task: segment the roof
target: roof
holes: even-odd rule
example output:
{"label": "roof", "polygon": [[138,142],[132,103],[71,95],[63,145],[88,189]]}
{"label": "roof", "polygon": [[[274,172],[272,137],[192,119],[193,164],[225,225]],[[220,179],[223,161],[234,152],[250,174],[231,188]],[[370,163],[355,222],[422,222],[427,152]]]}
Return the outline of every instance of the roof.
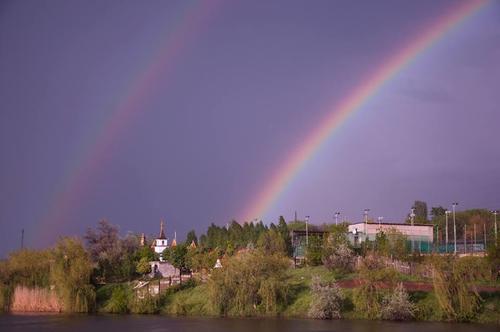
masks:
{"label": "roof", "polygon": [[[368,222],[368,224],[373,225],[381,225],[400,226],[411,226],[411,224],[407,223],[400,223],[382,222]],[[418,223],[414,223],[413,226],[421,226],[434,227],[434,225],[432,224],[426,224]],[[365,222],[356,222],[358,223],[353,223],[348,226],[351,226],[356,225],[365,224]]]}
{"label": "roof", "polygon": [[166,239],[166,237],[164,231],[164,223],[165,222],[161,221],[160,226],[160,233],[158,239]]}

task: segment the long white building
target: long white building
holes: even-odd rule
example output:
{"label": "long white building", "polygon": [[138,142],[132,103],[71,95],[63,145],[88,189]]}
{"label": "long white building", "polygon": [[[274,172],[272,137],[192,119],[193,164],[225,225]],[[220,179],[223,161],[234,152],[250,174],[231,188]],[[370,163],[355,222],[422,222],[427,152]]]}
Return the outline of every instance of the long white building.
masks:
{"label": "long white building", "polygon": [[360,223],[355,223],[348,226],[349,233],[349,237],[352,243],[356,246],[367,240],[374,241],[378,232],[388,232],[392,230],[396,230],[406,236],[408,241],[413,243],[412,247],[419,251],[428,252],[432,246],[434,239],[434,232],[433,225],[425,224],[416,224],[412,225],[404,223],[372,223],[358,222]]}

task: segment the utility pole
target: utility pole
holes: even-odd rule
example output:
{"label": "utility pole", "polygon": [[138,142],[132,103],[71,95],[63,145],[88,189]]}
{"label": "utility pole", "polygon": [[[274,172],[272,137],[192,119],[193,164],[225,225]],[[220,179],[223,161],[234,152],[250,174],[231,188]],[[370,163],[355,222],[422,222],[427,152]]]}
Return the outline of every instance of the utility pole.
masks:
{"label": "utility pole", "polygon": [[[412,232],[413,230],[415,214],[415,209],[413,206],[411,209],[410,217]],[[413,254],[414,248],[414,238],[412,235],[411,248]]]}
{"label": "utility pole", "polygon": [[467,226],[465,223],[464,228],[464,252],[466,255],[467,251],[467,241],[466,243],[467,239],[466,235],[467,233],[467,227],[465,226]]}
{"label": "utility pole", "polygon": [[495,242],[497,242],[497,216],[498,212],[499,211],[495,210],[491,212],[494,214],[494,228]]}
{"label": "utility pole", "polygon": [[436,244],[434,246],[434,252],[438,253],[439,251],[439,225],[436,225]]}
{"label": "utility pole", "polygon": [[446,231],[445,237],[446,253],[448,253],[448,217],[451,212],[452,211],[446,210],[445,213],[445,233]]}
{"label": "utility pole", "polygon": [[369,213],[370,209],[364,209],[364,214],[365,224],[369,223],[368,222],[368,211]]}
{"label": "utility pole", "polygon": [[25,248],[24,247],[24,227],[21,232],[21,249]]}
{"label": "utility pole", "polygon": [[310,218],[309,216],[305,216],[306,230],[306,248],[305,253],[306,263],[307,265],[307,260],[308,244],[308,226],[309,218]]}
{"label": "utility pole", "polygon": [[474,243],[472,252],[474,253],[476,249],[476,223],[473,224],[474,239]]}
{"label": "utility pole", "polygon": [[455,209],[458,204],[458,202],[453,202],[452,205],[453,218],[454,234],[454,253],[457,254],[457,249],[456,226]]}
{"label": "utility pole", "polygon": [[486,224],[484,221],[483,226],[483,231],[484,243],[483,250],[486,251],[487,238],[486,233]]}
{"label": "utility pole", "polygon": [[308,248],[308,225],[310,216],[305,216],[306,230],[306,248]]}

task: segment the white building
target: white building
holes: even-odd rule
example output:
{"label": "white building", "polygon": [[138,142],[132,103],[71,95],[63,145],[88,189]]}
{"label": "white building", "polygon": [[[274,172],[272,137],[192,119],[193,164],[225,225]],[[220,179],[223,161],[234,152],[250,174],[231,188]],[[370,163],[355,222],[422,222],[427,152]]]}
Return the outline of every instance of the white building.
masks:
{"label": "white building", "polygon": [[352,243],[356,246],[367,240],[374,241],[378,232],[389,232],[394,230],[399,232],[406,236],[408,241],[412,244],[412,248],[418,251],[428,252],[431,248],[434,240],[434,230],[433,225],[425,224],[416,224],[412,225],[404,223],[373,223],[357,222],[359,223],[352,224],[348,226],[349,233],[349,237]]}
{"label": "white building", "polygon": [[155,239],[152,246],[153,246],[154,252],[160,254],[160,261],[163,261],[162,254],[165,249],[168,248],[168,240],[165,235],[164,228],[164,223],[165,222],[161,221],[160,226],[160,232],[159,237]]}

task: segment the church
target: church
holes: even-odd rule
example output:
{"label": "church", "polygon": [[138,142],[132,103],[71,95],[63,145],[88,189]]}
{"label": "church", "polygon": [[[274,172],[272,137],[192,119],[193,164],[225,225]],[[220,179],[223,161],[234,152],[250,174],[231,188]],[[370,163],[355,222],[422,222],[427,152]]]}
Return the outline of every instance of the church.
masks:
{"label": "church", "polygon": [[163,252],[164,250],[169,247],[168,244],[168,240],[165,235],[164,228],[164,223],[162,220],[160,223],[160,231],[159,235],[154,241],[152,245],[154,252],[160,255],[160,261],[163,261],[163,256],[162,258]]}
{"label": "church", "polygon": [[[176,238],[176,233],[169,247],[168,240],[168,239],[165,234],[164,226],[164,222],[163,219],[160,223],[160,231],[159,236],[155,239],[151,245],[151,247],[154,251],[155,253],[159,254],[160,263],[164,261],[163,255],[163,251],[168,248],[170,247],[174,247],[177,245]],[[144,240],[141,240],[141,242],[145,242],[145,238]]]}

